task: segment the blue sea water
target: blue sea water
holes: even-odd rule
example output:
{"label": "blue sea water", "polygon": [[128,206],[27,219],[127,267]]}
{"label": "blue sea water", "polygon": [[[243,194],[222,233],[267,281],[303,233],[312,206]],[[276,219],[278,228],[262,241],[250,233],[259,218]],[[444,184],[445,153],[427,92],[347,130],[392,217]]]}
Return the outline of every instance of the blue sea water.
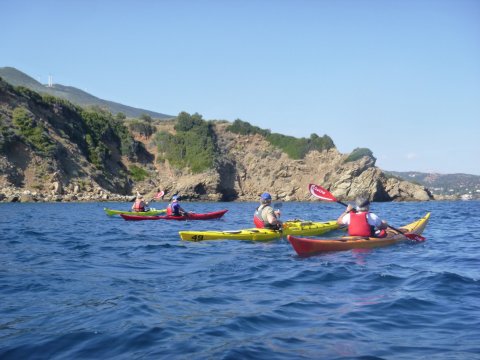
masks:
{"label": "blue sea water", "polygon": [[[308,257],[298,257],[286,239],[260,243],[236,240],[189,242],[179,239],[178,230],[231,230],[251,227],[255,203],[182,203],[184,208],[200,213],[226,208],[230,211],[220,220],[179,222],[163,221],[128,222],[119,217],[106,217],[102,208],[128,209],[127,203],[104,203],[0,204],[0,359],[480,359],[480,202],[476,201],[448,202],[375,203],[371,209],[397,228],[430,212],[432,216],[424,234],[426,243],[405,243],[373,250],[334,252]],[[294,203],[283,203],[282,219],[298,218],[319,221],[336,219],[344,208],[336,203]],[[167,205],[156,202],[157,209]]]}

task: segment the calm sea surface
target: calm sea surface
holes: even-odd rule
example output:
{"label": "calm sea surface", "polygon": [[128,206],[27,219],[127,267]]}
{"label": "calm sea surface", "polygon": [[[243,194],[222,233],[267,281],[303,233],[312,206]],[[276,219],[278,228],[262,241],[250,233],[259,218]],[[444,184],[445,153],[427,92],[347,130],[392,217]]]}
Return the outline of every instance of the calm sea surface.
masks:
{"label": "calm sea surface", "polygon": [[[0,204],[0,359],[364,359],[480,359],[480,201],[458,202],[373,203],[372,210],[397,227],[413,221],[431,211],[432,216],[424,234],[428,241],[420,244],[407,243],[379,249],[330,253],[303,258],[297,256],[286,239],[263,243],[231,240],[191,243],[179,239],[178,230],[230,230],[253,227],[252,216],[256,203],[181,203],[188,211],[205,212],[226,208],[230,211],[220,220],[179,222],[159,221],[127,222],[118,217],[106,217],[102,208],[127,209],[128,203],[52,204]],[[283,203],[282,220],[297,218],[319,221],[336,219],[344,208],[336,203],[295,203]],[[155,203],[156,208],[165,207],[166,203]]]}

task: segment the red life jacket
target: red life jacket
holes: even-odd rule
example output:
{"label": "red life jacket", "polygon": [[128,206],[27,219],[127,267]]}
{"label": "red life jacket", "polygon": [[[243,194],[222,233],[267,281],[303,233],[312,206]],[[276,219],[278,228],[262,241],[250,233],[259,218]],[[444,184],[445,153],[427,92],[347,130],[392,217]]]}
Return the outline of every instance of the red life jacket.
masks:
{"label": "red life jacket", "polygon": [[169,204],[166,209],[166,214],[169,216],[173,215],[172,214],[172,209],[170,204]]}
{"label": "red life jacket", "polygon": [[265,223],[262,218],[262,213],[265,206],[260,206],[255,212],[254,214],[253,221],[257,229],[258,228],[265,228]]}
{"label": "red life jacket", "polygon": [[348,228],[348,232],[350,236],[362,236],[369,237],[374,236],[372,226],[368,223],[367,216],[368,212],[362,212],[358,213],[350,212],[350,222]]}
{"label": "red life jacket", "polygon": [[139,212],[143,212],[145,211],[145,207],[143,201],[141,200],[135,200],[134,207],[133,205],[133,210]]}

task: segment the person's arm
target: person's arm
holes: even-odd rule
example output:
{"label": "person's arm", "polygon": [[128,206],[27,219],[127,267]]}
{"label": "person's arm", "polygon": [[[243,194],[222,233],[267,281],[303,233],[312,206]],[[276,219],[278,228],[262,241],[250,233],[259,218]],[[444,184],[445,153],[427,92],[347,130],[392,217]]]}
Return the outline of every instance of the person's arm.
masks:
{"label": "person's arm", "polygon": [[187,212],[180,206],[178,207],[179,213],[179,214],[183,216],[187,215]]}
{"label": "person's arm", "polygon": [[267,220],[269,224],[274,225],[280,225],[282,224],[281,220],[280,222],[276,216],[275,210],[274,212],[272,208],[270,212],[269,210],[267,213]]}
{"label": "person's arm", "polygon": [[375,226],[378,230],[386,229],[388,227],[388,223],[384,220],[380,219],[377,215],[373,213],[369,213],[369,216],[372,218],[373,222],[371,225]]}
{"label": "person's arm", "polygon": [[343,225],[345,224],[343,220],[344,216],[348,214],[353,210],[353,206],[349,204],[344,212],[338,217],[337,222],[339,225]]}
{"label": "person's arm", "polygon": [[380,230],[388,228],[388,223],[386,221],[382,220],[381,221],[381,222],[379,226],[376,227]]}

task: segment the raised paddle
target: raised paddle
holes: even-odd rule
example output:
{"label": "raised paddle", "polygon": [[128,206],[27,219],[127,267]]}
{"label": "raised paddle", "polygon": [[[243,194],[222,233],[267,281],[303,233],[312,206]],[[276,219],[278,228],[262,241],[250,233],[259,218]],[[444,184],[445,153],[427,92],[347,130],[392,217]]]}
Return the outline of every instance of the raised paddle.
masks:
{"label": "raised paddle", "polygon": [[271,206],[275,209],[274,210],[278,212],[278,217],[280,217],[280,209],[282,208],[283,204],[284,203],[276,203]]}
{"label": "raised paddle", "polygon": [[[161,191],[156,194],[155,195],[148,203],[149,204],[154,200],[158,200],[162,198],[163,198],[164,194],[164,191],[163,190]],[[150,210],[157,210],[155,209],[150,207]]]}
{"label": "raised paddle", "polygon": [[[334,197],[334,195],[324,188],[318,185],[313,184],[309,184],[309,190],[312,195],[320,199],[327,201],[336,202],[346,207],[349,206],[345,203],[340,201]],[[420,235],[411,233],[406,233],[392,226],[387,224],[388,227],[399,233],[403,235],[409,239],[421,242],[426,240],[426,238]]]}
{"label": "raised paddle", "polygon": [[164,193],[163,189],[162,191],[158,192],[152,199],[151,201],[156,200],[163,198],[164,194]]}

